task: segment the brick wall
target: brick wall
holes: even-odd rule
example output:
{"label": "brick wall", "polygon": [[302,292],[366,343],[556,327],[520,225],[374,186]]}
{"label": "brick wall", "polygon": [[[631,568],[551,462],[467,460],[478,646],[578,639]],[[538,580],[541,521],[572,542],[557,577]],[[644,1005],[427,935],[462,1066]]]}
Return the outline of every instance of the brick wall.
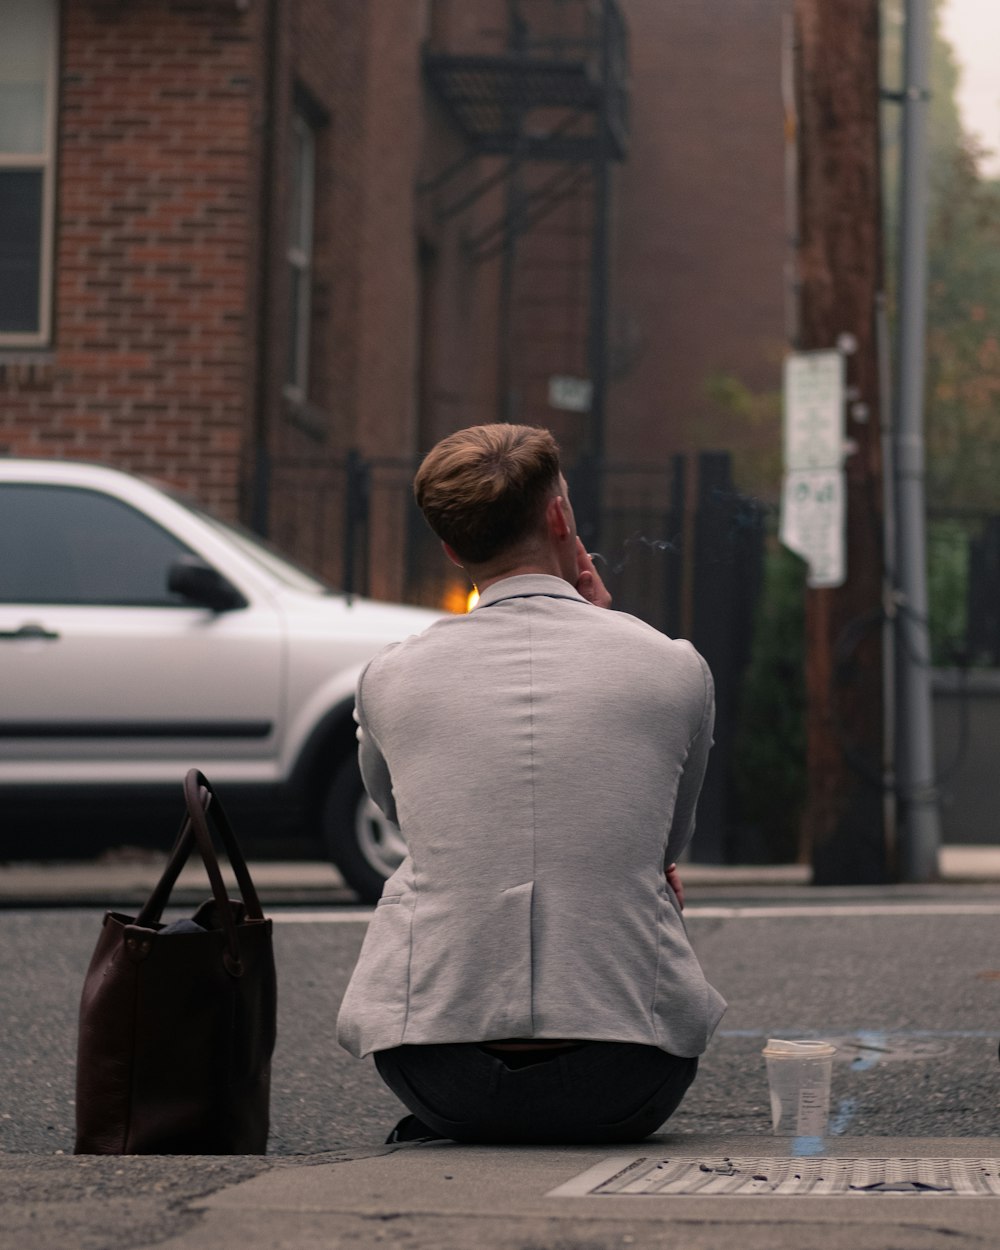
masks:
{"label": "brick wall", "polygon": [[[361,280],[359,257],[363,210],[364,121],[368,11],[350,0],[293,0],[274,6],[276,30],[265,33],[260,50],[262,82],[273,77],[273,109],[270,115],[270,153],[260,193],[265,199],[259,216],[268,222],[267,266],[256,361],[259,451],[270,463],[265,495],[251,514],[275,542],[335,582],[342,578],[343,455],[354,445],[357,415],[359,337],[356,313]],[[308,389],[304,404],[290,399],[285,390],[290,331],[290,272],[287,257],[292,188],[291,122],[297,105],[304,107],[314,124],[315,182],[311,328]],[[266,93],[261,94],[261,131],[268,116]]]}
{"label": "brick wall", "polygon": [[570,192],[556,202],[518,243],[511,322],[512,361],[511,378],[512,417],[521,422],[549,427],[561,445],[565,461],[570,464],[585,450],[588,439],[588,414],[557,409],[550,406],[549,383],[554,375],[587,378],[590,372],[588,347],[590,319],[593,234],[595,204],[594,185],[587,166],[561,168],[545,164],[525,171],[525,186],[546,186],[555,177],[578,180]]}
{"label": "brick wall", "polygon": [[[265,440],[276,467],[269,493],[269,528],[273,537],[337,583],[343,579],[344,457],[354,447],[368,456],[411,456],[416,452],[420,291],[416,215],[416,181],[424,126],[420,50],[429,13],[426,3],[359,5],[352,0],[300,0],[282,7],[278,54],[280,91],[275,111],[275,168],[268,328],[263,345],[269,362]],[[290,167],[288,143],[295,92],[304,92],[323,117],[317,131],[313,309],[309,392],[303,405],[282,392],[289,320],[286,252],[289,191],[279,174]],[[394,490],[372,509],[370,590],[379,597],[399,597],[403,583],[399,506],[406,494]]]}
{"label": "brick wall", "polygon": [[[360,295],[361,271],[359,261],[364,215],[365,114],[368,85],[367,56],[368,11],[350,0],[295,0],[278,6],[279,23],[274,120],[273,167],[270,177],[272,219],[269,315],[261,349],[270,368],[267,401],[268,444],[273,455],[284,456],[341,454],[354,444],[357,416],[359,334],[356,314]],[[296,95],[315,108],[316,168],[310,373],[306,413],[299,413],[283,394],[288,340],[290,286],[286,256],[291,187],[289,142]]]}
{"label": "brick wall", "polygon": [[769,428],[754,427],[741,413],[718,409],[705,385],[714,373],[737,375],[751,390],[776,392],[780,386],[780,361],[785,345],[783,268],[787,255],[783,192],[783,121],[780,91],[782,22],[787,0],[674,0],[622,0],[630,31],[631,144],[628,161],[615,172],[616,243],[613,270],[613,350],[624,366],[609,395],[609,452],[625,460],[641,449],[644,457],[663,459],[672,451],[729,446],[743,455],[778,446],[777,418]]}
{"label": "brick wall", "polygon": [[[551,426],[571,459],[579,449],[583,418],[553,410],[548,403],[548,380],[554,374],[585,375],[589,291],[590,231],[593,198],[584,167],[582,189],[542,208],[542,201],[530,198],[554,181],[563,189],[574,168],[553,163],[482,157],[430,197],[426,237],[434,239],[433,265],[435,333],[427,345],[431,361],[426,429],[437,437],[470,422],[506,419]],[[457,0],[439,0],[434,9],[435,51],[457,54],[499,54],[509,50],[508,7],[497,0],[481,0],[473,5]],[[580,0],[567,4],[543,2],[523,6],[531,40],[552,35],[579,36],[591,7]],[[518,232],[504,297],[503,218],[514,210],[516,196],[530,214],[544,213],[526,232]],[[493,179],[495,185],[442,227],[434,216]],[[526,119],[527,128],[567,121],[558,110],[543,119],[534,113]],[[456,158],[446,154],[441,143],[434,159],[424,162],[429,174]]]}
{"label": "brick wall", "polygon": [[94,458],[171,480],[231,513],[237,506],[239,457],[246,431],[247,396],[248,160],[250,141],[250,21],[231,4],[141,0],[125,5],[86,0],[65,0],[62,30],[54,342],[50,353],[0,358],[0,443],[14,453]]}

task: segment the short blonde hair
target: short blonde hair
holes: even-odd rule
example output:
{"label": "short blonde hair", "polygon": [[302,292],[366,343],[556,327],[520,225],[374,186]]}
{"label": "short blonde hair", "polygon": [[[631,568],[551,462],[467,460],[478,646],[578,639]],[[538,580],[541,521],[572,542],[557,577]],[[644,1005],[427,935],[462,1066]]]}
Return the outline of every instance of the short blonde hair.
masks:
{"label": "short blonde hair", "polygon": [[427,454],[414,479],[415,499],[432,530],[464,561],[474,564],[486,562],[524,539],[540,524],[546,501],[557,486],[560,472],[559,449],[549,430],[513,424],[499,423],[470,427],[444,438]]}

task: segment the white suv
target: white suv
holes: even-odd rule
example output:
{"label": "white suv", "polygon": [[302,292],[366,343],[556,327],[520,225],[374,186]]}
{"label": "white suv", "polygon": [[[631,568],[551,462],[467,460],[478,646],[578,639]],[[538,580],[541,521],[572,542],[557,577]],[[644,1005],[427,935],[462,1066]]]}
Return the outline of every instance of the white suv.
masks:
{"label": "white suv", "polygon": [[176,805],[185,769],[196,764],[210,777],[229,806],[273,820],[284,816],[284,832],[318,835],[349,884],[370,901],[404,854],[397,830],[369,803],[360,784],[352,716],[355,681],[360,668],[383,644],[425,629],[440,613],[339,595],[253,538],[138,477],[86,463],[0,458],[0,811],[28,807],[37,828],[37,849],[45,854],[46,809],[52,802],[112,811],[116,804],[170,795]]}

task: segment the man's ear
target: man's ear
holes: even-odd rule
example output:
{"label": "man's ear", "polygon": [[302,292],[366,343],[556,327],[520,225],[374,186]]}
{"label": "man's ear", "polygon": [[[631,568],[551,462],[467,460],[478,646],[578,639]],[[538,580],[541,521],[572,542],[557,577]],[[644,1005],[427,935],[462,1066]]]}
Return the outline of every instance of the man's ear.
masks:
{"label": "man's ear", "polygon": [[561,496],[553,496],[546,506],[545,515],[546,523],[550,533],[558,540],[563,540],[571,534],[568,516],[568,509],[565,499]]}
{"label": "man's ear", "polygon": [[442,540],[441,544],[444,552],[449,560],[458,567],[464,569],[464,565],[462,560],[450,545]]}

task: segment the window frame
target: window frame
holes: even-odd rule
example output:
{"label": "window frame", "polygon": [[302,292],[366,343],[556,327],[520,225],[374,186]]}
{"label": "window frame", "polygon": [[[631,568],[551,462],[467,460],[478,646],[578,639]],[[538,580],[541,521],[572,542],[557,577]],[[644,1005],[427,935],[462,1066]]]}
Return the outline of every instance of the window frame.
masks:
{"label": "window frame", "polygon": [[58,117],[58,75],[60,59],[61,13],[61,0],[52,0],[50,52],[45,87],[45,110],[43,147],[40,153],[17,153],[0,150],[0,172],[24,170],[39,170],[42,176],[41,217],[38,293],[38,315],[39,327],[37,331],[0,331],[0,351],[50,346],[52,340],[56,157]]}
{"label": "window frame", "polygon": [[292,159],[291,179],[292,193],[289,215],[286,256],[290,316],[287,321],[290,329],[285,366],[284,394],[292,403],[303,404],[308,400],[311,357],[312,309],[315,245],[316,167],[319,128],[311,110],[302,102],[296,99],[291,117]]}

